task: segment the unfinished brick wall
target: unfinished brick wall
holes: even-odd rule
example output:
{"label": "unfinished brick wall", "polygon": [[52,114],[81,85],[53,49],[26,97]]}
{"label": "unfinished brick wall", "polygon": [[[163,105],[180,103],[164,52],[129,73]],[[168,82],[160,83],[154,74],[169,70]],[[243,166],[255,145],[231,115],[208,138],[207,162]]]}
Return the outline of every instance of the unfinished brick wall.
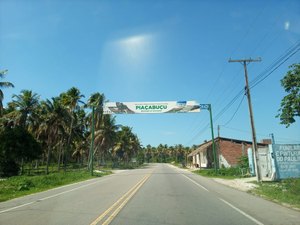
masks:
{"label": "unfinished brick wall", "polygon": [[238,143],[231,141],[223,140],[219,140],[218,143],[218,154],[221,154],[231,166],[236,166],[238,163],[239,159],[242,155],[246,155],[247,157],[247,149],[253,146],[245,143]]}

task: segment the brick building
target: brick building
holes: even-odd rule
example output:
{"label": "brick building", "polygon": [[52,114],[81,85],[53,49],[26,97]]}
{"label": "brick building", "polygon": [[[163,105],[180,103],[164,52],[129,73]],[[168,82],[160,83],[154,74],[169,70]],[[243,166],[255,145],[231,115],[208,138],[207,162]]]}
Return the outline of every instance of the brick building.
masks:
{"label": "brick building", "polygon": [[[252,147],[252,142],[247,141],[228,138],[219,137],[214,139],[215,141],[217,157],[219,161],[219,167],[232,167],[237,166],[240,156],[247,156],[247,149]],[[202,168],[212,168],[214,163],[213,157],[212,140],[209,141],[202,144],[195,150],[188,155],[189,160],[191,167]],[[258,147],[264,147],[268,145],[265,143],[258,143]]]}

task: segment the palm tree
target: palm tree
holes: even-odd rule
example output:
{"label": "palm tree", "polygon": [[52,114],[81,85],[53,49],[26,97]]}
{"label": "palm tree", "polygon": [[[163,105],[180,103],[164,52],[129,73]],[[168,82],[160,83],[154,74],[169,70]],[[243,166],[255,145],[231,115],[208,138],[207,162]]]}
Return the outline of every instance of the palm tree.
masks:
{"label": "palm tree", "polygon": [[110,115],[104,115],[103,114],[101,127],[99,129],[95,130],[95,138],[94,143],[95,141],[95,147],[94,154],[98,151],[100,155],[101,163],[104,163],[104,159],[106,155],[107,155],[109,150],[113,145],[116,138],[116,134],[117,126],[115,123],[115,118]]}
{"label": "palm tree", "polygon": [[[65,93],[63,93],[60,95],[62,104],[66,107],[71,115],[71,119],[69,129],[69,133],[67,141],[67,149],[70,150],[74,124],[76,115],[75,116],[75,112],[79,107],[79,103],[85,104],[80,100],[85,96],[81,94],[79,89],[74,87],[72,87]],[[65,152],[63,152],[64,164],[64,169],[66,169],[66,160],[67,158]]]}
{"label": "palm tree", "polygon": [[122,159],[126,164],[127,166],[130,159],[137,154],[138,151],[141,147],[140,142],[136,135],[132,133],[132,129],[126,126],[123,126],[121,132],[120,130],[117,134],[117,140],[113,148],[113,156],[118,159]]}
{"label": "palm tree", "polygon": [[36,110],[39,104],[39,96],[35,93],[34,93],[30,90],[22,90],[20,95],[13,95],[13,104],[19,112],[20,114],[19,121],[19,125],[24,128],[28,128],[28,121],[34,117],[35,110]]}
{"label": "palm tree", "polygon": [[179,163],[177,162],[182,162],[184,159],[184,146],[181,144],[177,144],[179,145],[175,145],[176,155],[176,162]]}
{"label": "palm tree", "polygon": [[88,124],[86,113],[83,109],[77,109],[74,114],[75,118],[75,122],[73,128],[73,138],[72,138],[74,150],[72,154],[72,157],[76,159],[77,163],[83,164],[83,157],[84,157],[88,147],[88,140],[87,142],[89,132],[87,132]]}
{"label": "palm tree", "polygon": [[132,158],[137,156],[138,152],[141,148],[141,144],[139,139],[136,134],[131,133],[129,140],[129,150],[126,154],[128,158],[128,160],[132,159]]}
{"label": "palm tree", "polygon": [[95,133],[97,133],[97,136],[102,136],[100,131],[101,127],[103,111],[103,107],[104,99],[105,99],[104,95],[97,92],[91,95],[88,101],[87,106],[91,108],[93,112],[89,114],[90,130],[91,145],[90,146],[89,157],[88,162],[89,160],[89,167],[92,166],[94,155],[96,151],[94,151],[98,148],[95,148],[94,144],[95,140]]}
{"label": "palm tree", "polygon": [[[15,110],[16,111],[11,112],[9,116],[11,116],[15,119],[14,125],[18,125],[27,130],[28,130],[30,120],[32,121],[35,114],[36,113],[34,113],[37,108],[39,104],[39,96],[31,91],[29,90],[22,90],[20,95],[13,95],[13,101],[11,105]],[[21,174],[23,170],[23,159],[22,157],[21,164],[21,169],[22,167]]]}
{"label": "palm tree", "polygon": [[[105,99],[105,95],[98,92],[91,95],[88,101],[87,106],[91,108],[94,107],[95,111],[95,128],[96,130],[100,128],[101,127],[103,112],[103,106]],[[91,122],[91,118],[90,116],[90,120]],[[90,115],[91,117],[91,114]]]}
{"label": "palm tree", "polygon": [[[3,102],[2,104],[4,97],[4,95],[2,90],[1,89],[2,88],[10,87],[14,87],[14,85],[12,83],[8,82],[0,82],[0,117],[2,115],[3,107]],[[4,71],[0,71],[0,78],[2,78],[2,80],[8,71],[9,70],[7,70],[2,70]]]}
{"label": "palm tree", "polygon": [[152,146],[148,144],[146,147],[146,159],[147,163],[149,163],[151,158],[152,158]]}
{"label": "palm tree", "polygon": [[84,102],[80,100],[85,96],[81,94],[79,89],[74,87],[71,87],[66,93],[62,93],[60,97],[61,97],[61,101],[62,103],[68,110],[72,116],[70,126],[69,132],[69,136],[67,144],[70,145],[72,134],[73,127],[75,118],[75,116],[74,114],[76,109],[78,109],[78,104],[80,103],[84,104]]}
{"label": "palm tree", "polygon": [[[67,125],[71,119],[70,115],[64,107],[63,107],[59,98],[52,98],[52,101],[51,101],[47,99],[46,101],[42,102],[43,113],[42,118],[43,116],[43,121],[40,127],[40,135],[44,135],[46,137],[47,151],[47,155],[46,172],[48,175],[48,169],[50,161],[51,151],[57,144],[62,143],[60,142],[64,137],[65,132],[66,134],[66,129]],[[58,158],[60,159],[60,155]]]}

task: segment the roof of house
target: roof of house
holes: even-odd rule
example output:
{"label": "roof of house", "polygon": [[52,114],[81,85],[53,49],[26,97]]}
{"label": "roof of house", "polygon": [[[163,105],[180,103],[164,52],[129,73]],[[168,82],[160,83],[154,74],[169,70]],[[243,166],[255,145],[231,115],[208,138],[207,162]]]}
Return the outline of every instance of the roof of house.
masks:
{"label": "roof of house", "polygon": [[[202,152],[206,149],[212,145],[212,140],[209,141],[202,144],[195,150],[191,152],[188,156],[189,157],[193,156],[199,153],[200,152]],[[234,142],[239,144],[243,143],[247,144],[252,145],[252,142],[248,141],[235,139],[231,138],[218,137],[213,140],[216,142],[217,142],[221,140],[225,141],[229,141]],[[262,143],[258,143],[258,146],[265,146],[269,144]]]}
{"label": "roof of house", "polygon": [[195,155],[207,148],[212,145],[212,141],[208,141],[210,142],[206,142],[200,145],[197,149],[193,151],[189,154],[188,153],[188,157],[194,156]]}

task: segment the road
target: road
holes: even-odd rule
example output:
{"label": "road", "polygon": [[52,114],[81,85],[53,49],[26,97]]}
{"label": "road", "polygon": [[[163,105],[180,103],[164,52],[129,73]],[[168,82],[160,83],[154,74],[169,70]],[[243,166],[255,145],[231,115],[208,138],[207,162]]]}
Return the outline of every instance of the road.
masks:
{"label": "road", "polygon": [[142,169],[129,170],[119,173],[74,184],[5,202],[0,204],[0,225],[7,225],[94,225],[98,224],[125,225],[156,225],[163,224],[185,225],[192,224],[215,225],[274,225],[281,224],[285,225],[300,224],[300,212],[290,209],[217,183],[210,179],[202,177],[167,164],[151,164]]}

